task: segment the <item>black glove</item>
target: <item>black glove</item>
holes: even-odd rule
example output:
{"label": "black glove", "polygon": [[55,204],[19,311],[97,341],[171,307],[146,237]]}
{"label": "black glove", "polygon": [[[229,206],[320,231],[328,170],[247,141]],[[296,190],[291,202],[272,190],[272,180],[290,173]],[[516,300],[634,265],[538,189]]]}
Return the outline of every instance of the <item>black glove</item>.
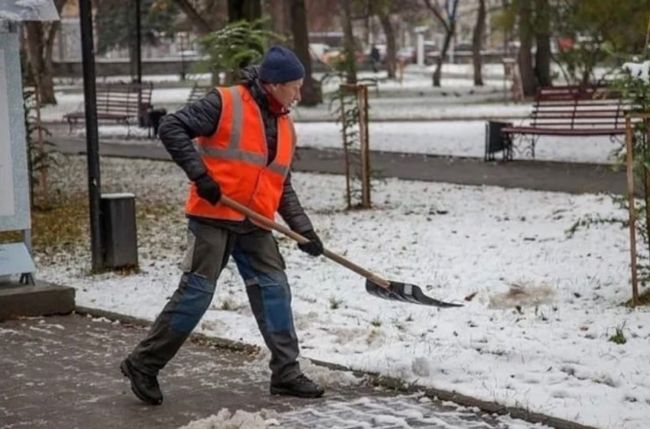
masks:
{"label": "black glove", "polygon": [[198,177],[194,182],[197,188],[197,192],[199,196],[214,205],[220,200],[221,196],[221,191],[218,183],[212,179],[206,172],[204,174]]}
{"label": "black glove", "polygon": [[311,241],[304,243],[299,243],[298,246],[301,250],[313,256],[318,256],[322,255],[324,250],[323,245],[319,237],[314,230],[309,230],[300,234]]}

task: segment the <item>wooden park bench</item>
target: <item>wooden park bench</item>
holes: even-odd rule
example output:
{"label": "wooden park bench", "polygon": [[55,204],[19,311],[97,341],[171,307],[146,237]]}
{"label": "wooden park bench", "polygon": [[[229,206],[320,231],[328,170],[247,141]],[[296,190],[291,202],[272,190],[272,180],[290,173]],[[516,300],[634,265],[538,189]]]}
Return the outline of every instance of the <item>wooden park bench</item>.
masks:
{"label": "wooden park bench", "polygon": [[[535,154],[535,146],[540,136],[570,136],[577,137],[608,136],[612,139],[625,134],[625,116],[627,104],[618,91],[606,87],[558,86],[540,88],[537,92],[531,114],[524,124],[516,125],[505,123],[495,123],[502,139],[494,148],[504,150],[504,159],[512,159],[513,145],[514,140],[518,138],[529,142],[529,147],[523,149],[534,158]],[[488,126],[488,134],[486,134],[486,159],[493,159],[493,153],[488,146],[490,138],[490,126]]]}
{"label": "wooden park bench", "polygon": [[[105,83],[97,84],[96,89],[97,111],[97,119],[99,123],[111,123],[127,125],[127,136],[130,130],[130,126],[134,124],[138,125],[145,119],[148,111],[151,107],[151,98],[154,85],[150,82],[138,84],[139,83],[121,83]],[[85,121],[85,112],[82,110],[64,114],[64,119],[68,122],[70,132],[72,132],[73,127]]]}

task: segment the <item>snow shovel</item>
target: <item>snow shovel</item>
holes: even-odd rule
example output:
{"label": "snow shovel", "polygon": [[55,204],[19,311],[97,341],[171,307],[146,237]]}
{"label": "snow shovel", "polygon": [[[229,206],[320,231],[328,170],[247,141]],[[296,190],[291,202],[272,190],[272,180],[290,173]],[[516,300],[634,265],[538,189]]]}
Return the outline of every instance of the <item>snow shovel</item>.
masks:
{"label": "snow shovel", "polygon": [[[412,284],[389,281],[359,266],[345,258],[327,249],[324,249],[323,255],[337,263],[366,278],[366,291],[372,295],[385,299],[417,304],[446,308],[447,307],[461,307],[463,304],[442,301],[432,298],[424,294],[420,287]],[[220,202],[229,207],[247,216],[251,219],[267,227],[285,235],[299,243],[306,243],[311,241],[301,235],[282,225],[277,223],[272,220],[225,196],[221,196]]]}

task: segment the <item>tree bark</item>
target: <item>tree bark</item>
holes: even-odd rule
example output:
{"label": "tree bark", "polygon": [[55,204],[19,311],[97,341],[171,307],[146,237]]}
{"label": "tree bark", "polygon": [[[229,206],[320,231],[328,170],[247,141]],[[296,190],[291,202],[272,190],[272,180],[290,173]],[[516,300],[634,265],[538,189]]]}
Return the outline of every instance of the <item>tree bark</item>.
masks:
{"label": "tree bark", "polygon": [[482,58],[481,56],[482,44],[485,31],[485,25],[486,13],[485,0],[479,0],[476,24],[473,32],[472,43],[474,78],[474,86],[483,86],[482,69]]}
{"label": "tree bark", "polygon": [[396,79],[396,52],[397,54],[395,31],[392,23],[390,19],[390,12],[379,7],[377,14],[385,35],[386,41],[386,66],[388,74],[388,78],[392,79]]}
{"label": "tree bark", "polygon": [[272,28],[274,32],[286,37],[291,37],[292,32],[291,21],[291,0],[283,0],[277,1],[268,2],[268,13],[271,18]]}
{"label": "tree bark", "polygon": [[39,94],[40,101],[41,105],[56,104],[56,100],[53,88],[52,65],[46,65],[45,53],[46,49],[45,26],[44,22],[28,21],[25,25],[27,48],[29,63],[34,81],[34,84]]}
{"label": "tree bark", "polygon": [[229,22],[234,22],[242,20],[250,21],[254,21],[261,18],[262,16],[261,0],[228,0],[228,10]]}
{"label": "tree bark", "polygon": [[291,27],[295,52],[303,64],[305,69],[305,77],[302,89],[302,96],[300,104],[306,106],[313,106],[322,102],[322,94],[318,82],[314,80],[312,76],[311,57],[309,51],[309,40],[305,4],[305,0],[289,0],[291,19]]}
{"label": "tree bark", "polygon": [[551,44],[550,39],[551,35],[550,20],[550,13],[548,0],[536,0],[536,12],[537,16],[535,28],[536,28],[536,36],[535,73],[539,85],[544,86],[548,86],[552,85],[551,67]]}
{"label": "tree bark", "polygon": [[527,1],[521,1],[519,4],[518,14],[519,22],[519,32],[520,46],[517,59],[521,77],[523,90],[525,96],[531,96],[535,94],[537,86],[533,64],[533,57],[531,52],[532,48],[533,31],[532,26],[532,15],[531,4]]}
{"label": "tree bark", "polygon": [[54,76],[53,60],[53,51],[55,38],[60,29],[60,24],[59,20],[54,22],[50,23],[46,37],[44,55],[44,75],[51,77],[41,82],[41,96],[46,96],[51,97],[52,105],[57,103],[54,92],[54,86],[52,77]]}
{"label": "tree bark", "polygon": [[349,0],[339,0],[342,13],[344,36],[344,48],[345,62],[346,82],[349,84],[357,84],[356,61],[355,54],[354,37],[352,27],[351,8]]}

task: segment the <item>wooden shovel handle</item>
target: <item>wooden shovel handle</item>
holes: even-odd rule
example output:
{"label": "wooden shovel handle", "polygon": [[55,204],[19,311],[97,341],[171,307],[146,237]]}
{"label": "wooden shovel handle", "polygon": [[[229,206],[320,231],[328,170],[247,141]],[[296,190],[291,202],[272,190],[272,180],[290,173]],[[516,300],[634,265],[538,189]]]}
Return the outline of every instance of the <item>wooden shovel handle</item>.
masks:
{"label": "wooden shovel handle", "polygon": [[[308,243],[310,240],[299,234],[289,228],[274,221],[256,212],[226,196],[222,196],[219,202],[245,215],[259,224],[281,233],[299,243]],[[349,269],[384,288],[388,288],[390,284],[387,280],[374,273],[371,272],[347,259],[342,256],[324,248],[323,255],[337,263]]]}

